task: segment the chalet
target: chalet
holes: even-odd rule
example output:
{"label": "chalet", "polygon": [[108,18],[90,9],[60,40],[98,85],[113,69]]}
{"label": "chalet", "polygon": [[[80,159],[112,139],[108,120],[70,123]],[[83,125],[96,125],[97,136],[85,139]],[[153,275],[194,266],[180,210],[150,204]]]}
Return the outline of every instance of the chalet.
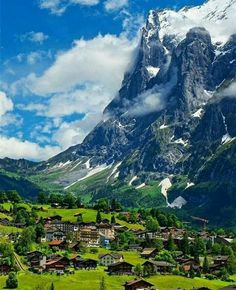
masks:
{"label": "chalet", "polygon": [[198,266],[198,265],[194,259],[192,258],[185,258],[181,257],[183,258],[176,259],[177,263],[179,264],[181,269],[185,272],[186,272],[190,271],[192,267],[197,266]]}
{"label": "chalet", "polygon": [[99,263],[95,260],[91,259],[85,259],[85,260],[81,258],[77,258],[73,263],[74,263],[74,267],[77,269],[93,270],[97,268],[97,263]]}
{"label": "chalet", "polygon": [[142,279],[138,279],[140,280],[135,280],[127,282],[122,286],[124,286],[124,290],[155,290],[155,289],[154,285]]}
{"label": "chalet", "polygon": [[45,268],[46,262],[46,255],[43,255],[43,253],[39,251],[35,251],[27,253],[27,262],[30,266],[32,268]]}
{"label": "chalet", "polygon": [[99,256],[99,264],[103,266],[107,266],[106,267],[113,264],[120,262],[122,262],[124,259],[123,255],[115,253],[110,253],[108,254],[104,254]]}
{"label": "chalet", "polygon": [[10,274],[8,273],[12,271],[12,270],[11,266],[5,263],[3,264],[1,264],[0,267],[0,274],[3,275]]}
{"label": "chalet", "polygon": [[142,252],[141,253],[141,257],[147,259],[152,258],[156,256],[158,252],[156,248],[144,248]]}
{"label": "chalet", "polygon": [[46,234],[45,235],[45,239],[46,241],[61,240],[66,240],[66,234],[62,231],[57,228],[58,227],[53,226],[49,225],[51,226],[46,225],[48,226],[45,226],[45,230]]}
{"label": "chalet", "polygon": [[142,264],[142,266],[146,269],[148,269],[148,273],[150,274],[163,273],[171,273],[175,265],[172,264],[168,262],[164,261],[147,261]]}
{"label": "chalet", "polygon": [[59,248],[60,249],[64,249],[66,244],[65,241],[59,240],[54,240],[48,243],[48,244],[51,249]]}
{"label": "chalet", "polygon": [[223,236],[218,236],[214,238],[214,243],[217,243],[222,244],[228,246],[230,246],[232,243],[234,239],[225,237]]}
{"label": "chalet", "polygon": [[80,250],[80,242],[75,242],[73,243],[69,243],[68,245],[68,249],[74,252],[79,252]]}
{"label": "chalet", "polygon": [[134,252],[138,251],[141,252],[142,251],[142,247],[138,244],[130,244],[128,248],[129,251],[136,251]]}
{"label": "chalet", "polygon": [[215,256],[213,259],[213,264],[216,265],[224,266],[228,263],[229,257],[230,256]]}
{"label": "chalet", "polygon": [[137,230],[139,231],[134,231],[134,234],[138,237],[136,238],[143,239],[147,239],[145,238],[153,239],[157,238],[159,234],[157,231],[153,231],[141,230]]}
{"label": "chalet", "polygon": [[46,266],[46,270],[50,272],[58,271],[62,272],[62,271],[64,272],[70,265],[70,260],[68,258],[64,257],[59,257],[52,260],[48,261],[47,261],[46,265],[44,266]]}
{"label": "chalet", "polygon": [[133,270],[134,265],[131,264],[127,262],[123,261],[108,266],[107,273],[108,271],[109,275],[132,275],[133,273],[132,268]]}

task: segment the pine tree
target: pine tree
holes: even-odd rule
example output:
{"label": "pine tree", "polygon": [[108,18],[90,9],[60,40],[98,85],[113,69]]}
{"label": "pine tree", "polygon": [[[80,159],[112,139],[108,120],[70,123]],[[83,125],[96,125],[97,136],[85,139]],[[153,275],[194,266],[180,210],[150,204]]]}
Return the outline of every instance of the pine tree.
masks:
{"label": "pine tree", "polygon": [[170,251],[174,251],[176,248],[173,238],[171,233],[170,233],[168,238],[167,245],[167,249]]}
{"label": "pine tree", "polygon": [[55,290],[55,288],[53,283],[52,281],[50,288],[50,290]]}
{"label": "pine tree", "polygon": [[111,220],[111,224],[115,224],[116,222],[115,216],[113,215],[112,214]]}
{"label": "pine tree", "polygon": [[209,269],[209,262],[207,256],[204,257],[203,266],[203,272],[204,274],[208,273]]}
{"label": "pine tree", "polygon": [[183,238],[181,242],[181,251],[183,252],[184,256],[189,255],[190,251],[190,249],[188,237],[187,233],[184,233]]}
{"label": "pine tree", "polygon": [[97,212],[96,221],[97,223],[101,223],[102,219],[100,211]]}
{"label": "pine tree", "polygon": [[100,285],[99,290],[106,290],[105,279],[103,276],[100,282]]}

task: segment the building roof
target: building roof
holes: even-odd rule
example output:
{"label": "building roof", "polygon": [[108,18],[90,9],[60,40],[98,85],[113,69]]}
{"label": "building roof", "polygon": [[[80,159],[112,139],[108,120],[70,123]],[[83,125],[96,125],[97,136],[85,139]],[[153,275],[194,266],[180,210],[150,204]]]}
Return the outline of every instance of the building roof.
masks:
{"label": "building roof", "polygon": [[125,283],[124,287],[125,286],[129,286],[134,285],[141,282],[146,284],[148,286],[152,286],[150,287],[155,286],[153,284],[149,282],[142,279],[136,279]]}
{"label": "building roof", "polygon": [[58,240],[54,240],[48,243],[49,246],[58,246],[64,243],[62,242],[64,241]]}
{"label": "building roof", "polygon": [[103,254],[99,255],[99,259],[101,259],[106,256],[110,256],[114,258],[115,259],[119,259],[123,258],[123,255],[116,253],[106,253],[108,254]]}
{"label": "building roof", "polygon": [[214,261],[227,261],[229,258],[229,256],[224,255],[226,256],[218,255],[220,256],[215,256],[214,259]]}
{"label": "building roof", "polygon": [[141,254],[143,255],[147,255],[152,254],[155,250],[156,252],[156,248],[144,248]]}
{"label": "building roof", "polygon": [[150,263],[156,266],[163,267],[173,267],[175,266],[171,263],[164,261],[147,261],[143,263],[143,265],[147,263]]}
{"label": "building roof", "polygon": [[114,267],[124,264],[134,267],[135,266],[125,261],[121,261],[123,262],[118,262],[108,266],[109,267]]}

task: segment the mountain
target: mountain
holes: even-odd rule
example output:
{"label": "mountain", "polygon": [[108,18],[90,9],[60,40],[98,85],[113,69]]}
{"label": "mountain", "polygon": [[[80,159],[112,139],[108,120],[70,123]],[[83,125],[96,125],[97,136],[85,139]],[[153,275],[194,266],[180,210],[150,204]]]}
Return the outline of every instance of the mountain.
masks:
{"label": "mountain", "polygon": [[184,8],[178,11],[166,10],[154,10],[150,11],[146,24],[141,33],[141,37],[133,67],[125,75],[120,90],[104,111],[103,119],[85,139],[81,144],[72,147],[47,161],[33,166],[25,164],[32,180],[46,183],[81,194],[85,200],[93,201],[102,197],[115,197],[127,206],[167,206],[171,208],[178,208],[207,217],[218,224],[230,219],[233,224],[236,220],[236,139],[236,33],[234,17],[236,11],[236,0],[210,0],[201,6]]}

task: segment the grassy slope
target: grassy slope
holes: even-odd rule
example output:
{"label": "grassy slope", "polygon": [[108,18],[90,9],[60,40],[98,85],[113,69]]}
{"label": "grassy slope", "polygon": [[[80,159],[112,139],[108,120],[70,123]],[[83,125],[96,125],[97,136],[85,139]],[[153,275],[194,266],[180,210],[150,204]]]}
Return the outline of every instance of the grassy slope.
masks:
{"label": "grassy slope", "polygon": [[[83,215],[83,221],[86,222],[96,221],[96,219],[97,211],[92,209],[62,209],[50,208],[46,206],[43,207],[48,210],[43,212],[41,211],[38,212],[38,215],[44,217],[44,218],[52,216],[57,214],[61,216],[64,221],[68,221],[75,222],[77,218],[73,215],[77,213],[82,213]],[[138,224],[130,224],[126,222],[118,220],[116,221],[129,228],[134,228],[143,229],[143,226]],[[102,213],[102,218],[106,218],[110,220],[111,218],[111,214],[106,214]]]}
{"label": "grassy slope", "polygon": [[[56,290],[63,290],[67,289],[76,290],[95,290],[99,289],[99,284],[101,277],[105,276],[106,287],[107,285],[107,290],[122,290],[123,288],[122,284],[134,278],[133,277],[121,276],[109,276],[103,272],[103,268],[99,268],[98,270],[92,271],[78,271],[73,275],[67,275],[59,277],[55,275],[46,274],[41,276],[30,273],[19,273],[18,275],[19,285],[18,290],[49,289],[51,282],[53,282]],[[151,282],[160,290],[168,289],[173,287],[178,288],[192,289],[194,287],[198,287],[203,286],[208,287],[213,290],[216,290],[228,283],[217,281],[209,281],[202,279],[197,278],[195,279],[189,279],[177,276],[154,276],[147,280]],[[6,277],[0,277],[0,289],[4,288]],[[45,286],[45,288],[35,288],[40,285]]]}

